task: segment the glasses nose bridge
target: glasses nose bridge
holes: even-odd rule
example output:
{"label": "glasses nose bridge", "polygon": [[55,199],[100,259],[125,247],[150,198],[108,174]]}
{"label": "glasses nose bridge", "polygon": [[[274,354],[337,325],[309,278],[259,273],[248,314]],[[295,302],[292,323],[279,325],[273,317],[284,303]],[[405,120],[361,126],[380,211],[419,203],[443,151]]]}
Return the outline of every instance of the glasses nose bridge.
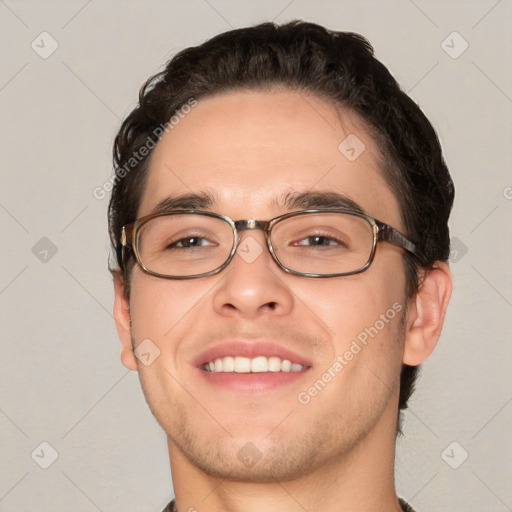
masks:
{"label": "glasses nose bridge", "polygon": [[234,222],[235,226],[237,232],[240,233],[247,230],[261,230],[265,232],[265,235],[268,231],[268,229],[270,222],[268,221],[260,221],[251,219],[249,220],[239,220]]}
{"label": "glasses nose bridge", "polygon": [[262,221],[251,219],[247,220],[242,220],[234,221],[235,228],[237,237],[236,243],[237,247],[241,241],[241,234],[245,231],[260,230],[264,232],[266,242],[269,249],[269,231],[270,221]]}

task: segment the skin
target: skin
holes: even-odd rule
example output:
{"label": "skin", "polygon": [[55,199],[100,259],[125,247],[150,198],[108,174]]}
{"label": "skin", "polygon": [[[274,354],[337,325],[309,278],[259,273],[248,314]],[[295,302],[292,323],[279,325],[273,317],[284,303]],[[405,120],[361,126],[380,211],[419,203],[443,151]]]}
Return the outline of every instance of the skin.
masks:
{"label": "skin", "polygon": [[[406,300],[401,248],[379,242],[374,262],[366,272],[346,277],[314,279],[288,275],[269,256],[262,231],[243,232],[243,240],[251,236],[265,251],[250,264],[236,254],[229,267],[217,275],[191,280],[167,280],[149,276],[136,264],[132,275],[130,303],[126,300],[122,279],[116,276],[114,313],[121,341],[121,360],[127,368],[138,371],[146,399],[155,417],[166,432],[178,510],[237,511],[400,511],[394,485],[393,466],[401,363],[418,365],[430,355],[438,340],[451,291],[450,272],[444,262],[424,276],[416,297]],[[397,200],[382,176],[380,151],[356,115],[347,110],[341,111],[320,99],[287,90],[230,92],[203,99],[155,148],[137,217],[149,214],[156,204],[168,196],[208,190],[219,199],[210,210],[238,219],[268,220],[285,212],[279,204],[279,196],[291,191],[334,191],[345,194],[362,206],[366,213],[404,232]],[[246,395],[211,386],[199,377],[191,361],[209,346],[234,337],[271,340],[309,358],[313,366],[298,381],[267,392]],[[331,367],[337,355],[343,355],[360,332],[372,325],[396,302],[404,307],[306,406],[296,399]],[[132,348],[148,338],[159,348],[160,356],[147,367],[135,358]],[[349,134],[354,134],[365,144],[366,150],[352,163],[337,148]],[[251,468],[243,464],[236,454],[250,441],[262,456]]]}

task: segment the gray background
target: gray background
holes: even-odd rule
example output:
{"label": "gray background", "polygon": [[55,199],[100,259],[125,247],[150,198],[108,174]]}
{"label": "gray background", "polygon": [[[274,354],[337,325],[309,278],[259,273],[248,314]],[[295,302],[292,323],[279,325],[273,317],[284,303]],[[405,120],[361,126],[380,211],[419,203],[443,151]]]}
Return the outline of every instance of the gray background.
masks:
{"label": "gray background", "polygon": [[[113,293],[107,268],[106,199],[96,200],[91,192],[111,175],[110,151],[114,135],[122,119],[135,104],[139,86],[181,48],[199,43],[220,31],[268,20],[282,22],[296,18],[317,22],[334,29],[360,32],[372,41],[377,54],[429,116],[439,133],[458,192],[452,218],[454,294],[440,345],[424,367],[419,387],[406,417],[405,436],[397,446],[397,489],[421,511],[503,512],[512,509],[511,433],[512,393],[510,365],[512,288],[510,223],[512,219],[511,127],[512,97],[511,46],[512,6],[510,0],[459,1],[395,0],[386,2],[274,0],[239,2],[232,0],[152,1],[0,1],[0,68],[1,162],[0,221],[2,237],[0,291],[1,324],[0,419],[1,444],[0,511],[159,511],[172,495],[165,437],[145,405],[136,374],[126,371],[119,361],[119,345],[111,314]],[[59,47],[48,57],[54,41]]]}

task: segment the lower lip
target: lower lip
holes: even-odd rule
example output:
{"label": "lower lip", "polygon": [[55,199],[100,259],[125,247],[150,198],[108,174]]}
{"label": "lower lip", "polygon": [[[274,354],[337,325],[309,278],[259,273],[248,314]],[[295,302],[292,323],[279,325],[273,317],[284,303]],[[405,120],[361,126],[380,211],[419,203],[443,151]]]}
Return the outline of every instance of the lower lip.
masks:
{"label": "lower lip", "polygon": [[197,368],[201,375],[209,384],[221,387],[234,392],[251,393],[263,392],[287,385],[296,382],[307,374],[310,368],[297,372],[273,372],[251,373],[221,372],[208,372],[201,369]]}

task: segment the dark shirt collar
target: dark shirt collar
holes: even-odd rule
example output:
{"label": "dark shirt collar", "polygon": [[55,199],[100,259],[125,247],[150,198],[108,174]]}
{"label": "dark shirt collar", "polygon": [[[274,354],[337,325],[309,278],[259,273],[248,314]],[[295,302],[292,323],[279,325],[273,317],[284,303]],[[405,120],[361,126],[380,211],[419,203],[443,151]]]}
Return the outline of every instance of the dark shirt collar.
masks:
{"label": "dark shirt collar", "polygon": [[[173,499],[162,512],[177,512],[174,499]],[[400,499],[399,500],[400,504],[402,508],[403,512],[414,512],[414,511],[404,500]]]}

